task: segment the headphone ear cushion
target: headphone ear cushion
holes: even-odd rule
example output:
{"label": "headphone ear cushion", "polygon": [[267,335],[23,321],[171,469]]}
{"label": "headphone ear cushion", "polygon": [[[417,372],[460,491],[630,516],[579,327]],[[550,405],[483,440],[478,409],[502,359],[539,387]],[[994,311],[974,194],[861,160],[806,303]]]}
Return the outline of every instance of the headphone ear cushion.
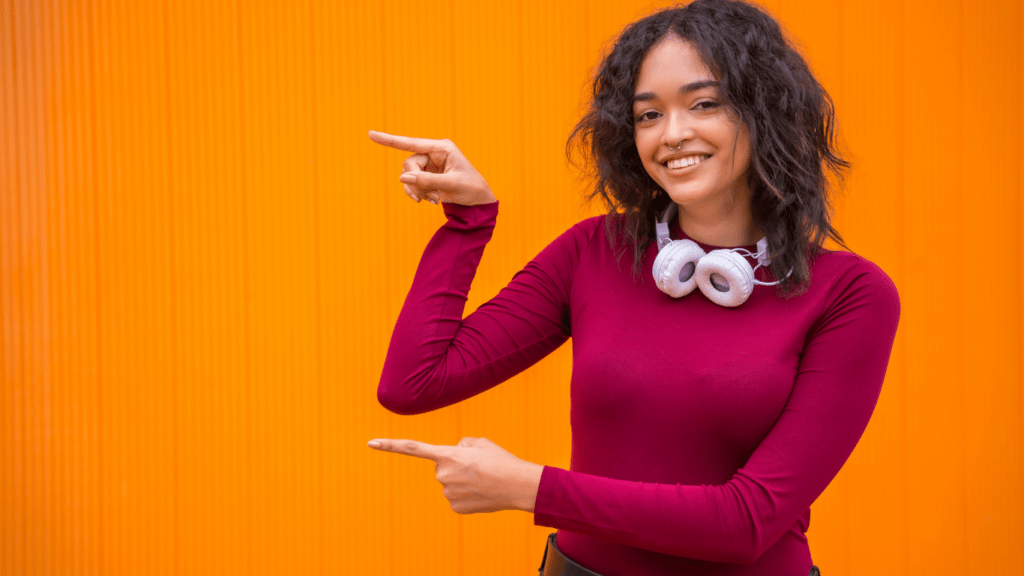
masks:
{"label": "headphone ear cushion", "polygon": [[730,250],[713,250],[698,263],[695,277],[697,284],[704,295],[718,305],[725,307],[736,307],[745,302],[753,291],[754,283],[754,273],[752,268],[744,257]]}
{"label": "headphone ear cushion", "polygon": [[652,269],[655,282],[659,289],[665,293],[675,298],[679,298],[688,294],[694,290],[697,285],[695,272],[699,261],[705,256],[705,251],[691,239],[671,241],[659,251]]}

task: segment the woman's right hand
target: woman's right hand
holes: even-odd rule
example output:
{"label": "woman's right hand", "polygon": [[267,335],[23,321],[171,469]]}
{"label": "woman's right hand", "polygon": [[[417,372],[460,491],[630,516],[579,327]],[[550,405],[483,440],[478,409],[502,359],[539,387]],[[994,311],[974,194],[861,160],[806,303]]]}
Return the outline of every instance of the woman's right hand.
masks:
{"label": "woman's right hand", "polygon": [[418,202],[424,198],[434,203],[441,202],[469,205],[491,203],[497,201],[484,178],[468,161],[452,141],[415,138],[387,134],[371,130],[368,137],[376,143],[403,151],[414,152],[403,163],[403,172],[399,179],[403,184],[407,195]]}

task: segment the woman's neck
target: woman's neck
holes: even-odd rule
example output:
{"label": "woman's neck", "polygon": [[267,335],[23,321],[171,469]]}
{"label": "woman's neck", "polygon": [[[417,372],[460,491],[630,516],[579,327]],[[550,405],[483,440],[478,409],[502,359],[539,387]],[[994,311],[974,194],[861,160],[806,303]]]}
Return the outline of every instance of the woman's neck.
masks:
{"label": "woman's neck", "polygon": [[689,238],[708,245],[726,247],[752,245],[765,236],[753,220],[750,210],[734,211],[718,216],[704,214],[698,215],[680,205],[677,218],[680,227]]}

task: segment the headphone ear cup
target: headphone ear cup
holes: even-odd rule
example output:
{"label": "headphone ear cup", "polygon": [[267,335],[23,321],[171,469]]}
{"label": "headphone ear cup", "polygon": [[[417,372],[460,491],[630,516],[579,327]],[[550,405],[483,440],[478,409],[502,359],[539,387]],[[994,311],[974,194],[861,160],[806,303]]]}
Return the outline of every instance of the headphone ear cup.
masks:
{"label": "headphone ear cup", "polygon": [[692,240],[677,240],[668,243],[659,252],[655,260],[652,270],[655,282],[659,289],[665,293],[675,298],[679,298],[688,294],[696,288],[696,270],[698,263],[705,255],[704,250]]}
{"label": "headphone ear cup", "polygon": [[737,307],[746,301],[752,292],[754,285],[754,273],[752,268],[744,257],[730,250],[713,250],[698,263],[695,276],[697,284],[704,295],[718,305],[725,307]]}

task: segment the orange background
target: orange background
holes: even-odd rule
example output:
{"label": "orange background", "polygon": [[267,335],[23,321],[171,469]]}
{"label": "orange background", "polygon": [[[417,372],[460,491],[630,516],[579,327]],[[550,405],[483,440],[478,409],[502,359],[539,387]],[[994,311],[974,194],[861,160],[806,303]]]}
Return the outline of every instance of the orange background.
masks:
{"label": "orange background", "polygon": [[[503,204],[498,226],[481,265],[466,311],[486,300],[559,232],[600,208],[581,205],[582,184],[563,159],[564,140],[578,116],[588,76],[611,36],[661,2],[618,0],[294,2],[0,0],[0,370],[0,574],[530,574],[537,569],[547,532],[522,512],[459,517],[448,509],[430,463],[367,450],[370,437],[406,437],[450,445],[464,436],[487,436],[525,460],[567,468],[569,346],[495,390],[435,414],[395,417],[376,404],[375,391],[389,336],[424,244],[443,219],[440,208],[408,201],[397,180],[403,155],[371,144],[367,129],[454,140],[486,177]],[[809,541],[824,576],[1024,574],[1022,339],[1022,5],[1013,0],[773,0],[764,4],[786,25],[837,104],[840,132],[856,166],[836,221],[853,249],[880,264],[899,286],[904,311],[888,375],[874,418],[848,464],[814,506]]]}

